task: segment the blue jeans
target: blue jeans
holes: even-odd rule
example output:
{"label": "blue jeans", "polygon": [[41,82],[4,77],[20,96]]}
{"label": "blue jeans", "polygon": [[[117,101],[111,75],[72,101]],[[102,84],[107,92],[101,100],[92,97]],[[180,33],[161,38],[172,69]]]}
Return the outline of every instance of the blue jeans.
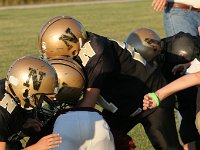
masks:
{"label": "blue jeans", "polygon": [[200,26],[200,12],[193,11],[184,9],[174,8],[166,8],[164,12],[164,24],[165,32],[166,36],[171,36],[181,31],[186,32],[184,33],[189,33],[192,35],[196,36],[198,33],[198,26]]}

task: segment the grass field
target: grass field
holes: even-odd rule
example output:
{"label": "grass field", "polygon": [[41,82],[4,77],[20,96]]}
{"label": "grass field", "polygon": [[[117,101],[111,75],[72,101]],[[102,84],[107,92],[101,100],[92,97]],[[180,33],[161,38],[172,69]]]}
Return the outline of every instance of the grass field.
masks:
{"label": "grass field", "polygon": [[[38,56],[39,54],[37,43],[37,39],[38,33],[42,25],[49,19],[55,16],[62,15],[73,16],[79,20],[85,26],[87,30],[121,41],[125,40],[129,33],[133,30],[140,27],[145,27],[150,28],[156,31],[162,37],[164,36],[162,16],[162,13],[156,13],[152,11],[151,5],[151,1],[147,0],[143,0],[134,2],[123,2],[121,3],[104,4],[92,5],[68,6],[49,8],[28,9],[14,10],[0,10],[0,71],[0,78],[5,77],[7,70],[13,61],[22,56],[29,55]],[[150,143],[145,134],[141,125],[137,125],[130,133],[135,141],[138,150],[149,150],[153,149]]]}

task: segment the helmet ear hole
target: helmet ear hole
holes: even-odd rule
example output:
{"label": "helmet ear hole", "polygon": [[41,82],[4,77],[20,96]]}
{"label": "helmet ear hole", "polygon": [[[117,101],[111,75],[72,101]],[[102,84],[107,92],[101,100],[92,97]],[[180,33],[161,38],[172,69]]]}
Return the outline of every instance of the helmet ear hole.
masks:
{"label": "helmet ear hole", "polygon": [[78,50],[74,50],[72,53],[73,56],[77,56],[78,54]]}

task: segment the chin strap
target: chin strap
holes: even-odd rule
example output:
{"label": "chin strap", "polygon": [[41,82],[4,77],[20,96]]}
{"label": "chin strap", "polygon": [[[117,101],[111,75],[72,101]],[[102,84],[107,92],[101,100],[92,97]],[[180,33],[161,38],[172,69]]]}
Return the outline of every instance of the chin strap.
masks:
{"label": "chin strap", "polygon": [[6,93],[10,95],[12,99],[16,102],[16,104],[20,105],[20,101],[16,94],[15,93],[11,85],[12,84],[7,83],[9,84],[7,84],[11,92],[12,93],[10,93],[6,91]]}

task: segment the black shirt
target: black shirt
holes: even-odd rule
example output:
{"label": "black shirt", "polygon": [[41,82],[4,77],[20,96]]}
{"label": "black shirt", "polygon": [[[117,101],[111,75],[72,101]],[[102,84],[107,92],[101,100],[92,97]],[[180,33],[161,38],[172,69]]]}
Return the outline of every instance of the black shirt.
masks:
{"label": "black shirt", "polygon": [[23,109],[20,106],[16,105],[16,104],[8,94],[5,94],[4,85],[5,80],[4,79],[0,81],[0,97],[4,97],[0,100],[0,141],[3,142],[8,142],[12,141],[14,137],[20,130],[21,129],[25,119],[25,113]]}
{"label": "black shirt", "polygon": [[[83,66],[85,66],[86,73],[88,78],[88,87],[93,88],[98,88],[101,90],[101,94],[108,102],[112,102],[114,105],[118,107],[117,113],[124,115],[130,115],[139,108],[142,108],[144,95],[149,92],[160,87],[160,83],[160,79],[155,82],[151,81],[155,79],[155,73],[157,69],[157,65],[145,65],[139,61],[135,60],[132,55],[130,51],[126,49],[126,44],[122,42],[121,43],[93,33],[88,32],[89,42],[86,43],[83,48],[79,53],[79,57],[82,61]],[[159,87],[154,87],[158,85]]]}

